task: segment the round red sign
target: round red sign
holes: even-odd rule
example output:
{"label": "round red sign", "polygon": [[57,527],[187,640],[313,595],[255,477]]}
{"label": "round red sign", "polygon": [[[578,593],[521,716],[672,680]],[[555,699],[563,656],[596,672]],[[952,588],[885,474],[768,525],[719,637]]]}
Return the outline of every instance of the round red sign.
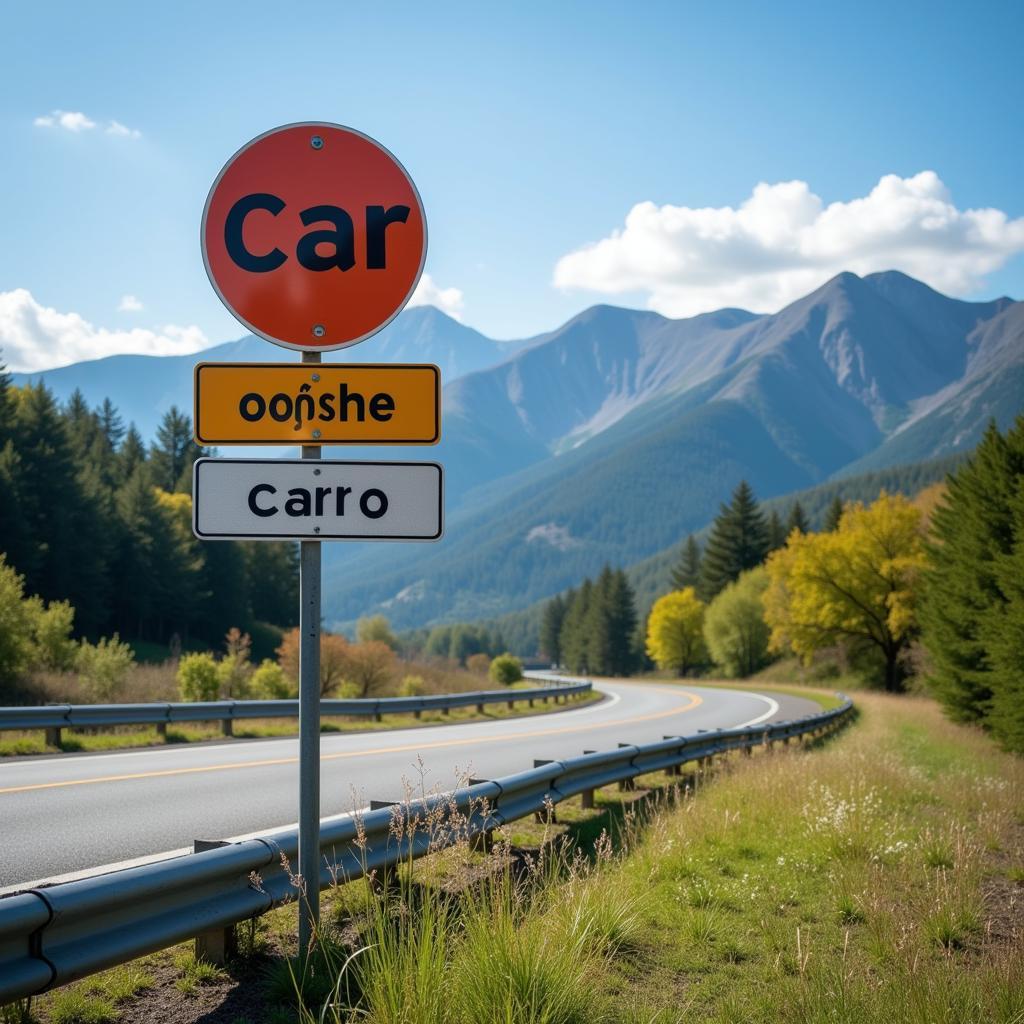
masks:
{"label": "round red sign", "polygon": [[353,129],[329,123],[307,122],[278,127],[251,140],[226,163],[212,186],[203,214],[200,243],[210,281],[229,311],[252,332],[283,347],[309,351],[326,351],[358,344],[388,324],[408,302],[422,273],[426,252],[426,222],[419,194],[407,172],[394,156],[376,141]]}

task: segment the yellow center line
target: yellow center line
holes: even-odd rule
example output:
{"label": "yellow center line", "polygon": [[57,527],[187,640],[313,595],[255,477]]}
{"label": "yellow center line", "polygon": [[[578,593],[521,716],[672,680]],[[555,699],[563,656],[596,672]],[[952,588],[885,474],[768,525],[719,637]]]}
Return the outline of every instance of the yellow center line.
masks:
{"label": "yellow center line", "polygon": [[[704,701],[701,697],[687,691],[661,687],[668,692],[688,697],[689,701],[684,705],[667,710],[604,723],[567,726],[486,737],[477,737],[408,744],[396,746],[346,751],[321,755],[321,761],[479,744],[503,740],[517,740],[615,727],[677,715],[691,711]],[[298,756],[255,761],[153,771],[0,788],[0,795],[49,789],[143,779],[274,766],[298,763]]]}

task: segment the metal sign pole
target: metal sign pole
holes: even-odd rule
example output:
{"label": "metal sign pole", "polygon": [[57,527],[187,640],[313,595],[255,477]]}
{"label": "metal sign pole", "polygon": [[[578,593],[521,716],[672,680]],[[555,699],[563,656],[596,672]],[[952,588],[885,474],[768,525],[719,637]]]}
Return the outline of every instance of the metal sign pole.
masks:
{"label": "metal sign pole", "polygon": [[[300,541],[300,617],[299,744],[299,818],[298,869],[304,886],[300,892],[298,931],[300,957],[307,956],[319,919],[320,840],[320,635],[321,613],[321,541]],[[302,446],[302,459],[321,459],[320,445]],[[321,364],[320,352],[302,352],[303,364]]]}

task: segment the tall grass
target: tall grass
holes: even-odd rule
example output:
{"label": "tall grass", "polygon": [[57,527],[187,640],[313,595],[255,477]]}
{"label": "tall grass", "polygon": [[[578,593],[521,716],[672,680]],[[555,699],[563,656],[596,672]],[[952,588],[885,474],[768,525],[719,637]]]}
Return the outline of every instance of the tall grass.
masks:
{"label": "tall grass", "polygon": [[950,724],[926,701],[864,694],[859,725],[828,744],[729,761],[701,791],[648,814],[626,815],[616,852],[603,832],[594,852],[548,841],[531,859],[501,843],[482,861],[465,837],[444,855],[403,867],[385,898],[367,881],[362,899],[348,901],[358,936],[348,948],[337,945],[331,997],[302,1009],[303,1024],[431,1024],[709,1021],[741,1024],[947,1024],[1024,1024],[1024,945],[1019,923],[1011,941],[994,937],[988,880],[1022,862],[1024,765],[995,751],[982,735]]}

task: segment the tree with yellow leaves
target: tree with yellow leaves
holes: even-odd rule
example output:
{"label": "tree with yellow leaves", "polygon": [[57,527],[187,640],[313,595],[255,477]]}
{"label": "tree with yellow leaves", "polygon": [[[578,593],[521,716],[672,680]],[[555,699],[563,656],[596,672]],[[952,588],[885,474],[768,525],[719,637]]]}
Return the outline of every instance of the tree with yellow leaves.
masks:
{"label": "tree with yellow leaves", "polygon": [[883,662],[886,690],[902,689],[903,673],[900,660],[916,628],[915,602],[918,579],[925,562],[921,512],[904,497],[884,493],[867,508],[859,503],[846,505],[834,531],[815,534],[791,534],[786,546],[770,556],[767,563],[770,582],[764,597],[766,621],[771,629],[771,648],[779,652],[788,648],[806,660],[818,649],[840,645],[856,650],[873,649]]}
{"label": "tree with yellow leaves", "polygon": [[697,598],[694,588],[690,586],[667,594],[658,599],[653,606],[648,620],[646,646],[648,654],[661,668],[673,670],[683,675],[706,658],[706,652],[703,636],[705,605]]}

